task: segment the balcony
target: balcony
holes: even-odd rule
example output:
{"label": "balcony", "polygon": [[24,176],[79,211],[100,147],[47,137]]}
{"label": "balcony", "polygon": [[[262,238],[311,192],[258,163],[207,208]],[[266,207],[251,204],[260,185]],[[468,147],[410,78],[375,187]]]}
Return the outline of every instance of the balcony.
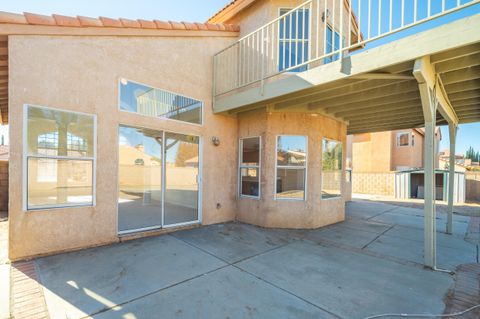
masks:
{"label": "balcony", "polygon": [[[367,80],[371,82],[384,80],[386,85],[413,80],[412,71],[413,63],[418,56],[405,52],[401,57],[401,50],[413,50],[408,41],[399,42],[395,49],[394,42],[405,35],[407,29],[421,25],[454,12],[479,4],[479,0],[310,0],[287,12],[281,12],[279,17],[235,42],[215,55],[214,60],[214,112],[219,113],[226,112],[233,113],[267,104],[271,102],[280,103],[283,109],[289,106],[308,103],[308,110],[315,110],[313,94],[334,86],[334,81],[345,80],[344,87],[354,93],[353,83]],[[443,49],[457,47],[474,42],[472,38]],[[381,52],[377,46],[390,44],[390,51]],[[418,91],[415,84],[402,83],[397,88],[410,87]],[[366,54],[369,49],[376,46],[377,56]],[[292,99],[303,95],[312,97],[301,100]],[[425,55],[436,52],[418,49]],[[401,63],[407,64],[413,62],[409,67],[401,69]],[[393,72],[397,73],[385,77],[381,74]],[[392,71],[389,67],[396,64],[398,68]],[[281,101],[283,97],[292,103]],[[367,89],[367,83],[364,84],[361,88]]]}

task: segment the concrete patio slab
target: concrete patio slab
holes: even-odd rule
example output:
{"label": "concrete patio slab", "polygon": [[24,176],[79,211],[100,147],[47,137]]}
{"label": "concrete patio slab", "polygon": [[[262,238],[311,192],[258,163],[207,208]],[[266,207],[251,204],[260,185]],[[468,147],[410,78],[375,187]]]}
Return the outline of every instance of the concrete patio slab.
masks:
{"label": "concrete patio slab", "polygon": [[151,314],[161,314],[160,318],[263,318],[267,319],[290,318],[306,318],[317,319],[334,317],[326,312],[286,292],[276,288],[232,266],[202,276],[127,304],[117,309],[99,314],[93,317],[98,319],[123,318],[151,318]]}
{"label": "concrete patio slab", "polygon": [[396,206],[376,202],[362,201],[358,200],[356,201],[346,202],[346,208],[349,212],[346,218],[353,218],[368,219],[385,212],[393,210],[399,208]]}
{"label": "concrete patio slab", "polygon": [[343,318],[361,318],[371,315],[385,313],[442,313],[445,306],[443,300],[453,283],[452,277],[447,274],[424,270],[420,268],[403,265],[386,260],[335,248],[321,246],[307,241],[294,243],[254,258],[239,263],[238,267],[247,271],[318,306]]}
{"label": "concrete patio slab", "polygon": [[172,233],[172,236],[178,238],[212,254],[229,263],[233,263],[286,244],[292,241],[300,238],[303,233],[302,231],[290,231],[273,229],[269,229],[238,223],[228,223],[203,227],[190,230]]}
{"label": "concrete patio slab", "polygon": [[337,226],[335,227],[329,227],[327,228],[309,231],[309,232],[305,234],[304,238],[312,241],[317,243],[326,240],[358,248],[362,248],[369,243],[375,239],[378,235],[377,233],[356,229],[344,227]]}
{"label": "concrete patio slab", "polygon": [[69,253],[38,259],[36,263],[41,281],[44,287],[45,299],[52,319],[59,318],[79,318],[148,294],[177,283],[219,268],[225,266],[223,262],[170,236],[161,236],[138,240],[110,246]]}

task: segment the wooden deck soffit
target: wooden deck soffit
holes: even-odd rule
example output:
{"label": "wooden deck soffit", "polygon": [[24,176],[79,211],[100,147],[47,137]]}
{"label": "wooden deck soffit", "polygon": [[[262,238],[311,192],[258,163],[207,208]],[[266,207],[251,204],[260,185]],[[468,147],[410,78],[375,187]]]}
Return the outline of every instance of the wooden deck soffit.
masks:
{"label": "wooden deck soffit", "polygon": [[480,121],[480,34],[477,29],[480,24],[480,13],[368,50],[347,57],[342,60],[319,66],[301,73],[285,75],[265,82],[263,92],[258,85],[216,97],[214,109],[218,114],[224,112],[233,114],[257,108],[267,108],[272,112],[303,112],[324,114],[348,123],[348,134],[393,130],[420,127],[424,124],[418,81],[428,82],[430,89],[435,89],[440,106],[437,116],[438,125],[452,123],[464,123]]}

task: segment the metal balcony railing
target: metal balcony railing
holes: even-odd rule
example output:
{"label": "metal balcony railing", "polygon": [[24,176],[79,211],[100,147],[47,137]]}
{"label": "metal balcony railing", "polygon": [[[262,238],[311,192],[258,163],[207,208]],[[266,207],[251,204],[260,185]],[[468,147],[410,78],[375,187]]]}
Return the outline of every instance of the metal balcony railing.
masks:
{"label": "metal balcony railing", "polygon": [[218,96],[260,81],[263,89],[264,81],[279,74],[287,72],[299,72],[334,61],[371,42],[475,4],[480,4],[480,0],[314,0],[310,0],[290,10],[280,11],[281,16],[243,37],[214,56],[214,96]]}

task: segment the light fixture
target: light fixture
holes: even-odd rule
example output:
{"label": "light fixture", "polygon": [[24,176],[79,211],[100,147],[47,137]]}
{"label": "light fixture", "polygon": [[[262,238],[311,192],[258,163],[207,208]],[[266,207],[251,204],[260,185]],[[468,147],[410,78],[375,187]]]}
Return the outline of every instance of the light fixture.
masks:
{"label": "light fixture", "polygon": [[211,140],[213,145],[215,146],[219,146],[220,144],[220,139],[218,137],[214,136],[211,138]]}

